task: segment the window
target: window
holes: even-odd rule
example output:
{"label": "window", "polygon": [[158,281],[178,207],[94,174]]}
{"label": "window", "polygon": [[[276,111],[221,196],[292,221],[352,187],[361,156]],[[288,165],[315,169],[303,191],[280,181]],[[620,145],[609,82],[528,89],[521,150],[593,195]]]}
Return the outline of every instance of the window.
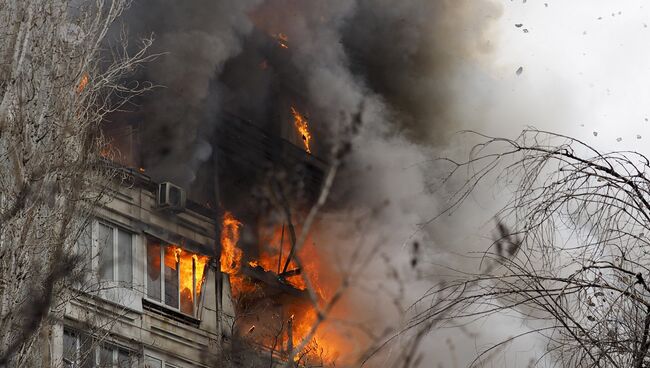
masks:
{"label": "window", "polygon": [[145,362],[144,367],[147,368],[162,368],[163,366],[162,360],[158,359],[148,356],[145,357]]}
{"label": "window", "polygon": [[133,275],[133,253],[132,234],[125,231],[119,228],[102,223],[98,223],[98,252],[99,268],[98,268],[100,279],[105,280],[116,281],[128,283],[132,283]]}
{"label": "window", "polygon": [[164,360],[152,357],[153,356],[146,355],[148,356],[145,356],[144,368],[177,368],[177,366],[167,363]]}
{"label": "window", "polygon": [[87,334],[65,328],[63,338],[63,368],[131,368],[136,366],[137,361],[137,357],[134,353],[127,350],[108,343],[100,343]]}
{"label": "window", "polygon": [[190,252],[174,245],[164,244],[157,240],[149,238],[147,242],[147,297],[191,316],[197,316],[201,293],[208,257]]}
{"label": "window", "polygon": [[[97,221],[92,221],[83,229],[77,241],[78,249],[81,255],[86,261],[86,265],[89,271],[95,269],[97,274],[101,280],[116,281],[127,284],[132,284],[133,280],[133,234],[115,226]],[[98,260],[93,267],[94,257]]]}

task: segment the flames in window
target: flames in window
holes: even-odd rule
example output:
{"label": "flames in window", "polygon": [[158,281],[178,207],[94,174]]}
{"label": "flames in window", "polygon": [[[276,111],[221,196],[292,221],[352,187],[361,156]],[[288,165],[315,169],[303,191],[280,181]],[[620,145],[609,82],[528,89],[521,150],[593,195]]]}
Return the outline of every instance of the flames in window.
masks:
{"label": "flames in window", "polygon": [[[197,254],[186,250],[176,245],[162,245],[154,239],[149,239],[147,247],[148,289],[147,296],[175,308],[179,308],[181,312],[195,316],[198,307],[205,275],[206,266],[209,260],[208,256]],[[165,282],[164,299],[162,294],[161,283],[164,275]],[[180,296],[180,306],[177,304]]]}
{"label": "flames in window", "polygon": [[306,152],[311,153],[310,142],[312,137],[310,132],[307,119],[301,114],[293,107],[291,107],[291,112],[293,116],[294,121],[294,125],[297,133],[302,140]]}
{"label": "flames in window", "polygon": [[199,301],[205,268],[209,257],[189,252],[175,245],[170,245],[165,253],[165,265],[173,270],[178,270],[180,299],[181,311],[189,314],[193,314],[195,299]]}

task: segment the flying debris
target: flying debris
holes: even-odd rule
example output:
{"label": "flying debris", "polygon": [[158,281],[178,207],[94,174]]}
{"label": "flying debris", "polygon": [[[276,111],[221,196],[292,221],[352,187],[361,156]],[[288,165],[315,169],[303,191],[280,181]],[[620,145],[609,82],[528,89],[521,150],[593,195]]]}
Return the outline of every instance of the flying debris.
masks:
{"label": "flying debris", "polygon": [[516,71],[516,75],[518,76],[522,74],[523,70],[523,66],[520,66]]}
{"label": "flying debris", "polygon": [[412,268],[416,268],[417,267],[419,252],[419,242],[415,241],[414,243],[413,241],[413,249],[411,261],[411,266]]}
{"label": "flying debris", "polygon": [[278,34],[273,34],[272,37],[275,38],[281,48],[287,49],[289,48],[288,43],[289,40],[287,35],[283,33],[276,33]]}

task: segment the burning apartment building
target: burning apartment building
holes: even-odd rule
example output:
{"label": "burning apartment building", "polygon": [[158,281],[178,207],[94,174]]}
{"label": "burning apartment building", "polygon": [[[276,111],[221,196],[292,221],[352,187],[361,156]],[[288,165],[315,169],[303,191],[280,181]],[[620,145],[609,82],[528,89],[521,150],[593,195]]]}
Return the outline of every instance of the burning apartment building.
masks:
{"label": "burning apartment building", "polygon": [[[384,113],[388,110],[357,76],[366,61],[363,56],[347,59],[339,38],[330,36],[350,8],[295,3],[295,22],[283,23],[283,14],[293,9],[254,1],[200,1],[190,6],[173,1],[144,0],[135,2],[125,17],[133,35],[156,33],[151,52],[161,56],[137,72],[133,82],[164,85],[130,100],[128,105],[107,117],[102,130],[108,142],[101,154],[117,174],[107,186],[106,202],[99,206],[78,245],[88,256],[88,273],[93,287],[71,303],[52,337],[51,357],[70,366],[90,366],[94,364],[143,365],[147,367],[238,366],[271,366],[270,362],[293,362],[298,365],[321,365],[336,362],[341,350],[354,350],[355,360],[365,350],[358,328],[344,337],[329,334],[322,328],[324,304],[337,299],[341,270],[323,260],[321,250],[353,254],[356,239],[328,245],[348,235],[359,236],[359,228],[344,233],[354,220],[319,239],[318,223],[306,224],[310,209],[317,203],[330,169],[354,143],[361,154],[350,161],[341,202],[327,205],[360,206],[370,217],[391,206],[385,194],[411,195],[411,187],[403,184],[359,195],[360,182],[372,177],[397,176],[385,169],[376,151],[406,146],[399,135],[392,135]],[[392,231],[384,222],[371,224],[378,237]],[[400,159],[423,158],[408,148]],[[361,120],[375,124],[357,136]],[[400,237],[408,226],[399,226]]]}
{"label": "burning apartment building", "polygon": [[[131,367],[164,368],[253,365],[292,359],[298,364],[326,359],[327,347],[313,337],[301,351],[293,351],[310,332],[318,317],[307,292],[303,274],[316,271],[317,252],[309,240],[300,252],[310,257],[299,264],[293,250],[302,225],[300,218],[318,196],[327,164],[318,154],[326,145],[316,140],[299,93],[289,92],[291,81],[275,75],[269,85],[271,108],[261,111],[258,106],[238,105],[236,80],[228,80],[228,63],[221,83],[228,84],[231,101],[217,116],[219,122],[204,138],[212,149],[197,162],[188,162],[191,173],[165,161],[166,156],[175,154],[172,140],[164,125],[151,124],[147,109],[114,114],[104,128],[109,143],[101,153],[104,161],[116,174],[113,182],[106,184],[106,198],[96,210],[77,244],[87,272],[78,286],[79,295],[66,305],[64,316],[52,331],[49,355],[52,362],[68,367]],[[260,42],[264,42],[267,55],[254,57],[249,69],[263,80],[272,71],[273,63],[286,58],[287,36],[256,32],[250,38],[258,51]],[[245,51],[230,63],[248,62],[251,55]],[[318,299],[323,291],[317,286]]]}
{"label": "burning apartment building", "polygon": [[[587,52],[584,41],[556,50],[579,50],[573,59],[590,60],[589,55],[620,55],[618,38],[592,36],[642,34],[634,30],[610,28],[620,18],[626,26],[646,25],[643,12],[593,7],[612,19],[557,4],[495,1],[279,0],[109,0],[14,0],[0,7],[0,271],[0,367],[139,367],[418,366],[484,364],[493,358],[521,367],[520,348],[512,361],[503,350],[517,338],[542,332],[542,349],[525,347],[534,357],[529,364],[569,356],[568,362],[600,361],[602,346],[614,348],[602,357],[639,366],[646,362],[648,321],[643,322],[643,300],[619,303],[648,291],[637,261],[625,270],[620,260],[637,252],[648,231],[636,221],[612,215],[611,183],[630,205],[644,198],[643,165],[637,169],[634,152],[599,153],[612,142],[591,146],[582,133],[555,135],[551,128],[571,129],[578,116],[597,123],[613,111],[572,110],[569,95],[598,96],[598,83],[583,83],[594,65],[589,64],[577,84],[563,77],[574,74],[575,65],[542,65],[549,60],[528,55],[554,55],[539,36],[560,36],[558,45],[569,39],[616,41],[604,49]],[[534,298],[521,304],[522,286],[531,285],[518,270],[541,266],[532,276],[538,292],[553,296],[563,269],[593,270],[578,262],[604,259],[613,243],[622,293],[614,294],[608,278],[588,276],[576,300],[551,298],[553,309]],[[624,339],[612,339],[612,319],[623,322],[636,349],[619,348]],[[560,256],[569,242],[554,243],[566,233],[586,244],[585,253]],[[597,327],[595,339],[576,334],[564,321]],[[524,124],[547,124],[543,132],[528,128],[516,139],[501,138]],[[605,72],[612,96],[635,83],[610,84],[620,74]],[[581,202],[567,201],[562,188],[589,200],[586,220]],[[500,239],[491,244],[486,224],[496,219]],[[608,135],[601,125],[587,135],[605,143]],[[606,190],[604,206],[592,202],[592,190]],[[576,314],[557,314],[558,300]],[[636,131],[624,141],[640,142],[645,133]],[[478,186],[493,176],[500,178],[489,189]],[[622,116],[640,122],[643,110]],[[557,191],[540,177],[548,171]],[[584,16],[578,36],[573,18]],[[545,49],[521,54],[537,42]],[[451,135],[464,129],[489,133]],[[572,22],[557,28],[556,15]],[[605,248],[593,248],[593,239],[607,243]],[[527,18],[525,8],[545,16]],[[611,228],[627,233],[611,239]],[[492,281],[505,288],[495,295]],[[546,164],[562,155],[560,166]],[[517,235],[503,248],[507,233]],[[579,158],[583,149],[597,155]],[[515,317],[514,326],[500,317]]]}

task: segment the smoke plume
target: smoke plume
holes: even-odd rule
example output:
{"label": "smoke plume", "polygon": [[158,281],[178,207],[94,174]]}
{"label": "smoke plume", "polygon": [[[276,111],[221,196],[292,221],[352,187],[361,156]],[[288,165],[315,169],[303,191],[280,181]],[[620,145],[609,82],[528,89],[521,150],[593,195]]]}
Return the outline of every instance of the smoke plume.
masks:
{"label": "smoke plume", "polygon": [[164,54],[147,68],[142,78],[162,87],[145,97],[140,110],[142,137],[142,163],[153,177],[162,178],[187,186],[195,179],[198,166],[212,155],[212,145],[206,140],[212,133],[220,106],[220,94],[214,82],[221,72],[226,61],[241,52],[241,38],[253,28],[246,14],[260,0],[231,0],[209,1],[205,0],[186,2],[162,0],[144,0],[135,2],[126,17],[130,34],[134,37],[145,37],[152,34],[155,40],[153,52]]}
{"label": "smoke plume", "polygon": [[[501,5],[492,0],[412,0],[400,1],[378,0],[240,0],[198,1],[144,0],[136,2],[127,17],[132,34],[155,33],[157,51],[167,53],[148,69],[143,78],[164,86],[142,101],[141,120],[144,165],[154,178],[174,181],[186,187],[196,180],[198,167],[213,155],[214,144],[210,137],[222,120],[224,110],[236,113],[267,130],[278,124],[262,120],[282,117],[283,103],[295,104],[308,113],[317,147],[315,154],[328,160],[328,147],[343,130],[342,117],[360,113],[362,124],[333,189],[331,201],[318,226],[323,230],[314,239],[330,260],[343,266],[354,249],[362,247],[364,256],[375,256],[357,276],[361,280],[345,298],[335,315],[362,323],[376,335],[400,329],[404,310],[426,291],[432,280],[433,264],[446,261],[452,252],[462,253],[479,246],[480,240],[465,233],[469,221],[489,218],[490,211],[468,214],[467,221],[447,220],[440,225],[422,226],[443,207],[438,192],[433,191],[432,178],[437,175],[431,159],[449,148],[449,134],[468,126],[462,95],[475,65],[489,62],[496,41],[493,26],[502,13]],[[423,367],[450,360],[449,345],[427,341]],[[466,333],[472,343],[459,347],[455,354],[464,362],[475,354],[475,332]],[[370,365],[384,366],[391,358],[390,348]],[[281,33],[286,39],[286,51],[275,43]],[[358,356],[341,357],[344,363],[353,363]],[[364,348],[358,345],[350,354],[360,354]]]}

